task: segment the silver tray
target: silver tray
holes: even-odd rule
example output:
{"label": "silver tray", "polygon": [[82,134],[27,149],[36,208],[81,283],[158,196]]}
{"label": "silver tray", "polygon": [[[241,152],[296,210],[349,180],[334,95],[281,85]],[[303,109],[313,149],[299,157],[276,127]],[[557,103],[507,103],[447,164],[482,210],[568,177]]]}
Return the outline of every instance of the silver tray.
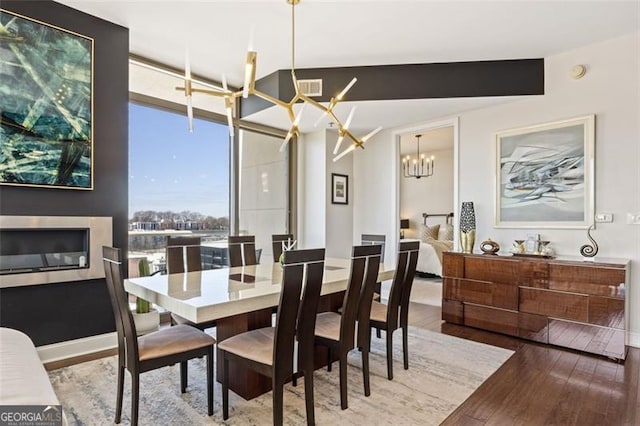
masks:
{"label": "silver tray", "polygon": [[550,255],[537,254],[527,253],[511,253],[516,257],[523,257],[536,258],[540,258],[551,259],[555,257],[556,256]]}

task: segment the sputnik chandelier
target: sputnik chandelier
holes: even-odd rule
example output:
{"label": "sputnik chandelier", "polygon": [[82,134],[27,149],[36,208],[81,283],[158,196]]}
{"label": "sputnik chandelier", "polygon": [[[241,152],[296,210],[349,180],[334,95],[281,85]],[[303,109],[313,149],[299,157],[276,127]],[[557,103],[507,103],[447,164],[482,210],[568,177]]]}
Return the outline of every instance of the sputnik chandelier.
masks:
{"label": "sputnik chandelier", "polygon": [[[192,97],[195,92],[224,98],[226,112],[230,135],[232,138],[234,133],[233,124],[233,110],[237,98],[242,97],[246,99],[250,95],[254,95],[286,110],[291,121],[291,125],[280,148],[282,153],[293,136],[300,136],[300,130],[299,126],[302,115],[306,106],[311,105],[323,112],[315,123],[316,127],[326,115],[337,125],[338,137],[333,153],[335,155],[333,162],[337,161],[354,150],[358,147],[363,148],[365,143],[383,128],[379,127],[359,139],[349,129],[355,110],[355,106],[351,110],[344,124],[336,115],[334,109],[356,82],[357,78],[353,78],[338,95],[331,98],[328,105],[326,106],[311,98],[301,91],[295,73],[295,6],[301,0],[285,0],[291,7],[291,75],[295,92],[294,96],[288,103],[256,89],[255,84],[257,53],[250,45],[246,58],[244,84],[243,89],[233,92],[228,89],[226,77],[222,75],[222,90],[193,88],[190,66],[188,59],[185,68],[185,87],[176,87],[176,90],[184,91],[187,99],[187,110],[189,130],[193,131],[193,114]],[[346,137],[352,141],[351,145],[339,153],[342,143]],[[302,102],[302,106],[296,116],[293,107],[298,102]]]}
{"label": "sputnik chandelier", "polygon": [[403,174],[405,178],[414,178],[419,179],[423,177],[429,177],[433,175],[434,169],[434,161],[435,157],[433,155],[427,159],[425,155],[420,153],[420,142],[421,134],[415,135],[417,142],[416,158],[413,159],[408,155],[402,158],[402,162]]}

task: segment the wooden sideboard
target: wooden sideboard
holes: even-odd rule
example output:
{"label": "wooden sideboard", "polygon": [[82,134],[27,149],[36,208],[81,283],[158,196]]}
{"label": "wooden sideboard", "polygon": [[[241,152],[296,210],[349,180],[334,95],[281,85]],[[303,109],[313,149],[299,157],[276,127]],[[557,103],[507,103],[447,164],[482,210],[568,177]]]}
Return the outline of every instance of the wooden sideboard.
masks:
{"label": "wooden sideboard", "polygon": [[625,291],[628,287],[628,261],[616,259],[592,262],[559,258],[553,259],[445,252],[443,256],[443,294],[442,317],[444,321],[492,331],[614,358],[624,361],[627,352],[625,326]]}

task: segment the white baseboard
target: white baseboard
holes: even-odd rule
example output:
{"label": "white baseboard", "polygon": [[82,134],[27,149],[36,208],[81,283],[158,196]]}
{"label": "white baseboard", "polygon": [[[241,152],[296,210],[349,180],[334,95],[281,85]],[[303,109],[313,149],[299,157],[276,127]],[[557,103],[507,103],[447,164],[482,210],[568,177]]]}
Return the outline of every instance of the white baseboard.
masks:
{"label": "white baseboard", "polygon": [[640,333],[634,332],[629,332],[629,336],[628,345],[631,347],[640,348]]}
{"label": "white baseboard", "polygon": [[116,332],[104,334],[52,344],[40,346],[36,348],[39,356],[43,363],[47,363],[84,355],[100,351],[117,348],[117,336]]}

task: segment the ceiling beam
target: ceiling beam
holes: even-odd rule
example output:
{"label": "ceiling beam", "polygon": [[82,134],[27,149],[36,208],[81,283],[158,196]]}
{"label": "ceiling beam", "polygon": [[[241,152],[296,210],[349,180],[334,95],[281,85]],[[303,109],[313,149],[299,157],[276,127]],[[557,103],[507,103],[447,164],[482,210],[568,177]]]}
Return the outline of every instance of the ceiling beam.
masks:
{"label": "ceiling beam", "polygon": [[[323,79],[323,95],[314,99],[320,102],[327,102],[347,85],[353,77],[357,77],[358,81],[345,96],[344,101],[358,101],[472,97],[544,95],[544,59],[531,59],[392,65],[300,69],[296,69],[297,79]],[[295,96],[290,70],[279,70],[255,82],[257,89],[287,102]],[[254,96],[241,100],[241,118],[273,106],[272,104]]]}

